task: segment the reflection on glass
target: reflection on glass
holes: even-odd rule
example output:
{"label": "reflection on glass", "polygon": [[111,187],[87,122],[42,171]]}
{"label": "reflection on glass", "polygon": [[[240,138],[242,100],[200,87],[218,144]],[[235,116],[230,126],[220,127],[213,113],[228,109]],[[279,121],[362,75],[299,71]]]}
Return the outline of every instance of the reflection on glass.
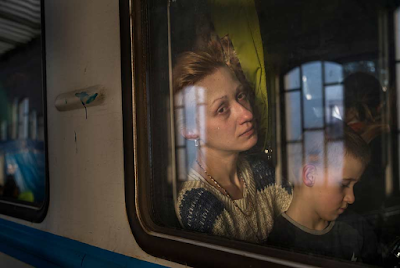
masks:
{"label": "reflection on glass", "polygon": [[398,8],[397,8],[394,15],[394,22],[395,34],[394,32],[395,40],[395,44],[396,42],[395,49],[395,58],[396,60],[400,60],[400,23],[400,9]]}
{"label": "reflection on glass", "polygon": [[[397,99],[397,103],[400,103],[400,93],[399,95],[400,89],[400,79],[397,79],[396,78],[397,86],[396,84],[397,88],[397,95],[396,93]],[[396,77],[399,77],[400,78],[400,64],[396,64]],[[400,116],[397,116],[397,124],[399,131],[400,129]]]}
{"label": "reflection on glass", "polygon": [[[353,4],[326,1],[327,8],[319,9],[298,1],[299,9],[279,8],[268,1],[257,1],[257,14],[265,14],[258,18],[262,39],[258,39],[265,57],[267,78],[265,84],[269,85],[265,92],[269,100],[273,102],[274,93],[280,91],[279,99],[285,106],[278,110],[269,109],[268,118],[273,123],[267,126],[278,134],[274,151],[279,152],[275,160],[276,170],[289,168],[278,175],[284,182],[284,176],[292,170],[298,171],[296,164],[302,162],[303,153],[307,161],[314,162],[322,156],[322,164],[329,164],[341,159],[343,148],[341,142],[346,124],[360,135],[371,126],[377,127],[397,120],[388,116],[387,111],[396,111],[400,98],[395,99],[392,107],[385,107],[383,89],[372,96],[364,94],[372,83],[357,83],[346,89],[344,85],[351,75],[361,72],[372,76],[381,83],[385,83],[384,74],[395,73],[393,59],[381,56],[388,44],[382,39],[394,37],[386,29],[382,33],[376,6],[364,9],[355,8]],[[220,157],[211,159],[210,148],[215,152],[223,145],[231,151],[231,146],[225,146],[231,137],[227,131],[214,136],[214,131],[220,131],[224,124],[211,124],[222,116],[227,122],[236,114],[230,114],[239,102],[234,102],[230,91],[219,96],[224,100],[220,111],[208,113],[202,100],[194,96],[175,102],[176,128],[176,140],[177,193],[183,189],[202,194],[207,192],[202,188],[207,187],[216,193],[204,199],[191,199],[197,201],[212,200],[214,196],[220,197],[220,192],[206,174],[206,172],[218,181],[222,178],[218,173],[227,166],[219,163]],[[167,189],[162,167],[167,153],[157,159],[160,148],[167,143],[165,132],[161,131],[165,110],[159,108],[165,100],[164,92],[168,92],[168,81],[160,73],[166,74],[175,68],[181,53],[202,47],[209,30],[223,31],[217,27],[232,26],[229,19],[237,17],[224,8],[214,8],[207,5],[210,1],[187,2],[171,1],[171,66],[150,71],[149,92],[152,101],[150,109],[152,116],[152,142],[156,151],[154,158],[154,190],[161,186]],[[364,216],[355,219],[371,224],[380,236],[380,248],[387,248],[399,231],[393,231],[398,224],[398,211],[387,221],[387,215],[393,212],[391,206],[399,204],[398,197],[399,180],[395,165],[391,159],[397,160],[396,149],[388,146],[389,137],[384,132],[374,133],[375,139],[369,139],[373,157],[356,188],[361,189],[356,195],[359,201],[347,207],[348,213],[355,212]],[[251,241],[257,241],[257,222],[249,222],[254,226],[247,226],[248,234],[233,235],[215,231],[212,226],[206,231],[202,220],[193,220],[187,225],[178,226],[187,229],[246,240],[242,235],[252,235]],[[162,61],[162,47],[168,47],[157,29],[153,34],[151,65],[168,62],[167,56]],[[256,73],[251,66],[254,62],[243,47],[237,54],[244,70],[250,75]],[[304,13],[322,14],[316,17],[310,16],[311,20],[319,20],[315,27],[301,23],[305,20]],[[211,99],[211,92],[218,93],[228,81],[220,85],[210,84],[206,95]],[[240,47],[249,31],[238,31],[234,41]],[[154,201],[160,211],[165,210],[164,200],[155,196]],[[327,137],[333,140],[321,147],[321,151],[313,151],[316,143],[322,144]],[[179,125],[179,118],[185,118],[183,124],[189,127],[184,133]],[[393,196],[381,190],[391,184]],[[195,189],[188,189],[194,182],[205,182]],[[271,78],[284,82],[278,88]],[[335,148],[337,157],[330,158],[332,148]],[[393,127],[400,129],[400,118]],[[395,88],[394,84],[386,88],[389,92]],[[189,194],[183,193],[180,198],[187,198]],[[270,22],[284,20],[282,24]],[[200,85],[197,80],[190,85]],[[354,260],[351,253],[347,260]],[[342,21],[332,19],[340,16]],[[194,147],[197,139],[200,146]],[[396,50],[400,46],[396,40]],[[394,47],[389,47],[389,51],[394,51]],[[257,146],[249,149],[257,151]],[[201,211],[196,215],[206,215]],[[342,8],[335,8],[338,3]],[[242,144],[236,141],[235,146]],[[185,208],[191,208],[192,203]],[[280,113],[283,109],[285,116]],[[309,61],[317,59],[322,61]]]}
{"label": "reflection on glass", "polygon": [[369,61],[364,61],[348,62],[343,64],[343,68],[344,78],[345,78],[353,73],[358,72],[362,72],[369,73],[377,77],[379,76],[379,74],[377,66],[378,65],[376,59],[375,61],[367,60]]}
{"label": "reflection on glass", "polygon": [[[345,151],[343,139],[343,135],[336,141],[328,141],[326,145],[326,155],[327,177],[329,178],[333,177],[336,172],[338,171],[342,172],[343,165],[343,161],[346,161],[346,151]],[[340,132],[343,133],[343,129],[340,129]],[[343,128],[343,124],[338,127]],[[341,173],[341,178],[343,178],[343,176]]]}
{"label": "reflection on glass", "polygon": [[322,66],[321,62],[312,62],[303,65],[302,68],[303,101],[304,125],[305,128],[315,128],[323,126],[323,113],[322,90]]}
{"label": "reflection on glass", "polygon": [[187,159],[187,153],[185,148],[181,148],[183,149],[177,149],[177,154],[178,170],[177,175],[179,180],[181,181],[185,181],[187,177],[187,168],[188,168],[186,163]]}
{"label": "reflection on glass", "polygon": [[[176,146],[180,147],[184,147],[186,144],[184,137],[182,135],[180,130],[178,128],[176,132],[175,130],[175,138]],[[175,117],[177,121],[177,125],[178,124],[182,124],[178,122],[181,118],[184,118],[184,107],[179,105],[176,105],[177,108],[175,110]]]}
{"label": "reflection on glass", "polygon": [[286,104],[285,108],[286,112],[286,130],[287,140],[295,140],[301,138],[302,129],[301,122],[302,122],[301,117],[300,92],[296,91],[298,92],[289,92],[285,94],[286,98],[285,100]]}
{"label": "reflection on glass", "polygon": [[325,107],[326,123],[328,124],[332,124],[334,123],[344,119],[344,113],[343,92],[343,87],[342,85],[338,85],[336,86],[329,86],[325,87]]}
{"label": "reflection on glass", "polygon": [[303,163],[303,153],[302,149],[303,147],[302,143],[289,143],[286,148],[287,148],[287,160],[286,158],[288,171],[289,181],[295,185],[298,183],[298,178],[300,178],[301,174],[301,167]]}
{"label": "reflection on glass", "polygon": [[298,67],[294,69],[284,76],[284,84],[285,90],[298,89],[300,88],[300,68]]}
{"label": "reflection on glass", "polygon": [[324,132],[322,131],[306,131],[304,134],[304,146],[305,154],[304,158],[306,162],[315,162],[317,161],[319,156],[321,155],[325,156],[325,151],[324,153],[325,148],[318,147],[318,149],[323,151],[312,151],[315,146],[315,144],[324,144]]}
{"label": "reflection on glass", "polygon": [[46,185],[45,174],[45,158],[44,131],[42,83],[42,49],[40,27],[40,1],[33,0],[22,5],[15,1],[11,2],[3,1],[0,7],[0,20],[2,31],[0,31],[0,122],[1,129],[0,134],[0,198],[9,201],[28,202],[32,205],[40,207],[45,198],[45,189]]}
{"label": "reflection on glass", "polygon": [[343,69],[341,65],[336,63],[328,62],[324,62],[325,82],[326,83],[337,83],[342,82],[343,78]]}

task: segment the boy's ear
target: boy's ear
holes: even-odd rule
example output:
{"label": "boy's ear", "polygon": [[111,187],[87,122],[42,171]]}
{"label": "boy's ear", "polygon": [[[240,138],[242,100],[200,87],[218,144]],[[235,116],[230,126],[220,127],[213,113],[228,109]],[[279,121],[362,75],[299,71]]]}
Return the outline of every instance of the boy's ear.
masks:
{"label": "boy's ear", "polygon": [[199,138],[199,136],[197,130],[193,129],[189,129],[189,128],[184,127],[182,128],[181,129],[181,135],[185,138],[189,140],[195,140]]}
{"label": "boy's ear", "polygon": [[316,179],[317,171],[315,166],[313,165],[308,164],[303,167],[303,182],[306,186],[311,187],[314,185]]}

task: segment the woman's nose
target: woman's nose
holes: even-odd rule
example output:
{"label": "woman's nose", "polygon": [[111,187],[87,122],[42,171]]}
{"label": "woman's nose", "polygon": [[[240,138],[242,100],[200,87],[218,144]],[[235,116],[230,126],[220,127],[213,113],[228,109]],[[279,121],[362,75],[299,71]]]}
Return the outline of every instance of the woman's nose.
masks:
{"label": "woman's nose", "polygon": [[237,104],[237,108],[239,120],[239,123],[242,124],[253,120],[253,114],[250,105],[240,104],[242,103],[235,103]]}
{"label": "woman's nose", "polygon": [[353,204],[355,202],[355,198],[354,193],[352,188],[350,189],[348,189],[348,191],[346,193],[344,200],[346,202],[349,204]]}

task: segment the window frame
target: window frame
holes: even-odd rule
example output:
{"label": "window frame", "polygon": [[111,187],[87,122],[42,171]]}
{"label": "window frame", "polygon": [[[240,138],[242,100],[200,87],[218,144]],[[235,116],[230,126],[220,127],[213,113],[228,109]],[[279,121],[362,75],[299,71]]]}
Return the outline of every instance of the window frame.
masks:
{"label": "window frame", "polygon": [[149,135],[146,121],[139,118],[148,118],[147,95],[147,87],[146,83],[148,72],[146,61],[148,56],[148,37],[149,32],[148,1],[142,0],[120,0],[121,66],[124,154],[125,188],[126,209],[132,232],[139,246],[149,254],[175,262],[193,266],[212,266],[225,265],[237,267],[269,265],[278,267],[289,266],[322,265],[326,267],[335,267],[339,264],[345,267],[358,267],[359,265],[338,260],[323,258],[237,241],[179,229],[159,226],[154,223],[150,217],[149,213],[151,206],[146,198],[149,192],[149,187],[146,183],[150,173],[149,158]]}
{"label": "window frame", "polygon": [[10,201],[0,200],[0,214],[22,219],[28,221],[36,223],[41,223],[46,217],[50,200],[49,181],[49,172],[48,149],[48,135],[47,112],[47,92],[46,69],[46,65],[45,20],[44,0],[40,0],[41,12],[41,48],[42,56],[41,54],[42,62],[42,90],[43,110],[44,132],[44,142],[45,164],[45,198],[41,207],[36,208],[27,202],[16,202]]}
{"label": "window frame", "polygon": [[[281,106],[281,141],[282,141],[281,156],[280,163],[281,161],[283,169],[282,172],[282,176],[289,179],[288,162],[287,160],[288,156],[288,151],[287,147],[290,145],[301,145],[304,158],[305,146],[305,134],[323,132],[326,128],[330,126],[326,121],[326,92],[330,86],[341,86],[343,81],[343,76],[341,82],[325,82],[326,78],[325,65],[331,63],[341,65],[343,68],[343,63],[326,60],[313,60],[298,64],[280,75],[279,99]],[[321,86],[322,118],[322,126],[312,127],[306,127],[304,120],[304,105],[303,70],[304,65],[311,64],[314,63],[321,63]],[[300,130],[301,136],[296,138],[287,139],[287,129],[288,123],[286,120],[286,116],[287,112],[285,108],[287,107],[286,100],[287,94],[292,94],[295,93],[299,93],[300,117]],[[285,83],[285,77],[297,68],[299,69],[299,87],[290,88],[286,88]]]}

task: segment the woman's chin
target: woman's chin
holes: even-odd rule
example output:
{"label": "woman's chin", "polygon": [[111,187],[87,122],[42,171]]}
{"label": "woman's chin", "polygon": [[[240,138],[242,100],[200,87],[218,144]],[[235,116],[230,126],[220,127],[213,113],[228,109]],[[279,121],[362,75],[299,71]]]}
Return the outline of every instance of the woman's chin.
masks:
{"label": "woman's chin", "polygon": [[256,133],[246,141],[245,146],[247,148],[242,151],[246,151],[250,149],[255,146],[258,140],[257,134]]}

